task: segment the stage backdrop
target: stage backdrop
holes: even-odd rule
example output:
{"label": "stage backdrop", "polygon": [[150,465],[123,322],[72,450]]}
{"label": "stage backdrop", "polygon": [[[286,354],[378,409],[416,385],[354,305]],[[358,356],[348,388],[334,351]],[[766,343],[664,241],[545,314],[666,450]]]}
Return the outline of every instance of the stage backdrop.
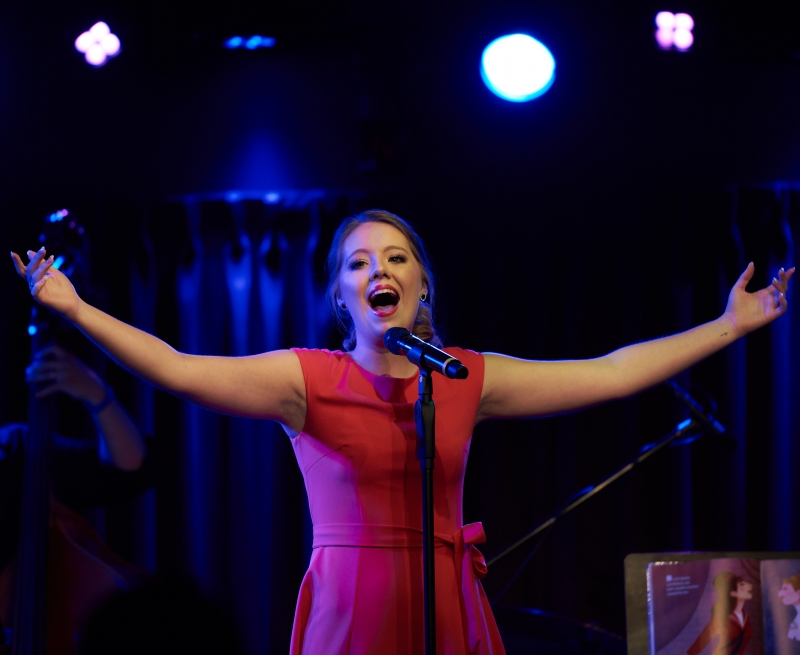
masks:
{"label": "stage backdrop", "polygon": [[[777,184],[658,199],[643,193],[576,193],[530,210],[531,227],[514,234],[492,230],[490,210],[469,200],[439,199],[439,205],[411,195],[387,207],[413,220],[429,244],[439,278],[446,343],[542,359],[596,356],[621,345],[670,333],[720,315],[729,289],[749,260],[757,264],[755,285],[764,286],[780,265],[795,264],[794,238],[800,228],[800,187]],[[624,633],[623,558],[630,552],[692,550],[775,550],[800,548],[800,518],[793,492],[793,472],[800,469],[800,406],[790,373],[800,370],[800,339],[792,293],[789,313],[777,324],[744,340],[680,377],[702,402],[712,395],[736,451],[713,437],[663,452],[555,526],[501,601],[505,604],[540,608]],[[355,209],[395,200],[334,191],[264,191],[79,208],[91,227],[96,297],[114,314],[190,353],[244,355],[287,346],[334,347],[340,344],[325,307],[323,263],[336,223]],[[108,508],[104,528],[110,543],[125,555],[162,574],[187,574],[234,616],[252,653],[287,652],[296,595],[309,554],[311,534],[303,485],[288,438],[275,424],[222,417],[162,394],[110,364],[105,373],[157,444],[158,486],[134,506]],[[468,521],[482,520],[490,540],[483,549],[488,558],[564,505],[576,491],[603,479],[681,421],[687,413],[665,388],[656,388],[634,398],[568,416],[480,425],[476,430],[468,472],[464,512]],[[25,391],[19,382],[25,362],[24,320],[30,304],[24,285],[7,271],[2,283],[13,313],[0,327],[3,339],[2,419],[19,420]],[[504,589],[528,548],[490,569],[485,586],[491,599]],[[441,217],[459,216],[458,229]]]}

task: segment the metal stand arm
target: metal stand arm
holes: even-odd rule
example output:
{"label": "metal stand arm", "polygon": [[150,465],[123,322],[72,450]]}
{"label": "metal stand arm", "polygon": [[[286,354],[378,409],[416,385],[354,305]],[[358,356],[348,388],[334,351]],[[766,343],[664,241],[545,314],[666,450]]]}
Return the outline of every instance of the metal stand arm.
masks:
{"label": "metal stand arm", "polygon": [[685,436],[696,428],[704,426],[691,417],[679,424],[674,431],[656,442],[643,447],[638,456],[621,469],[594,487],[589,487],[579,494],[575,499],[552,516],[488,561],[487,566],[492,565],[509,554],[523,544],[552,525],[561,517],[574,509],[618,479],[668,444]]}

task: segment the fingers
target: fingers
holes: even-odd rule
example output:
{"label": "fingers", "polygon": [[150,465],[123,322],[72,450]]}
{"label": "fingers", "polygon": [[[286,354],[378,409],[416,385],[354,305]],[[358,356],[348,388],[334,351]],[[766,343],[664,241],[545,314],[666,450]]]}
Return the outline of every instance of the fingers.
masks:
{"label": "fingers", "polygon": [[30,274],[32,269],[36,270],[35,269],[42,260],[46,255],[46,250],[44,246],[43,246],[36,252],[29,250],[26,253],[29,259],[27,267]]}
{"label": "fingers", "polygon": [[744,290],[754,275],[755,269],[754,263],[750,262],[733,287]]}
{"label": "fingers", "polygon": [[64,360],[68,354],[68,352],[58,344],[50,344],[37,351],[34,355],[34,361],[36,361],[48,358],[58,360]]}
{"label": "fingers", "polygon": [[54,258],[51,257],[42,263],[46,255],[46,250],[44,246],[35,252],[28,249],[27,254],[29,261],[27,265],[24,264],[19,256],[13,252],[10,253],[16,270],[18,274],[26,279],[32,292],[39,282],[43,279],[47,272],[53,264]]}
{"label": "fingers", "polygon": [[70,385],[68,366],[63,362],[50,359],[48,360],[35,360],[26,370],[26,382],[36,387],[35,398],[43,398],[62,391],[67,391]]}
{"label": "fingers", "polygon": [[60,390],[56,384],[53,384],[39,390],[34,393],[35,398],[40,399],[45,398],[54,394],[58,393]]}
{"label": "fingers", "polygon": [[794,273],[795,269],[794,267],[785,272],[784,268],[780,269],[778,274],[780,279],[781,290],[784,294],[788,289],[788,285],[789,281]]}
{"label": "fingers", "polygon": [[34,286],[39,282],[44,279],[47,273],[52,266],[54,262],[54,258],[52,255],[38,266],[35,271],[30,277],[29,284],[34,285]]}
{"label": "fingers", "polygon": [[35,361],[26,368],[26,380],[30,383],[50,382],[55,381],[60,382],[64,380],[66,371],[68,373],[68,365],[64,362],[53,360],[46,360],[42,361]]}
{"label": "fingers", "polygon": [[773,301],[773,305],[776,315],[782,315],[788,308],[786,294],[788,290],[789,282],[795,271],[794,267],[786,271],[783,267],[778,271],[778,277],[774,277],[769,288],[772,292]]}
{"label": "fingers", "polygon": [[17,254],[12,251],[10,254],[15,267],[16,272],[23,278],[26,278],[26,270],[25,265]]}

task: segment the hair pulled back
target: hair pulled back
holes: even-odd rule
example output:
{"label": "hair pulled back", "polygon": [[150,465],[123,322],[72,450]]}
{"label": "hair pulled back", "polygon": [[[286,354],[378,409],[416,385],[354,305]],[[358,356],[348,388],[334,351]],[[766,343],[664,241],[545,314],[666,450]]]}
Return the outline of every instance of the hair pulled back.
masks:
{"label": "hair pulled back", "polygon": [[347,218],[342,222],[335,233],[327,259],[326,268],[329,278],[327,293],[327,301],[340,327],[344,333],[343,348],[348,351],[353,350],[356,345],[356,332],[354,323],[347,309],[341,307],[339,302],[340,294],[339,276],[344,262],[344,241],[360,226],[367,223],[384,223],[397,229],[406,237],[413,256],[420,265],[422,281],[426,288],[427,296],[425,301],[420,301],[418,310],[412,330],[413,334],[438,346],[442,345],[435,328],[433,317],[435,294],[434,281],[429,260],[422,241],[410,224],[401,218],[387,211],[376,209],[371,209]]}

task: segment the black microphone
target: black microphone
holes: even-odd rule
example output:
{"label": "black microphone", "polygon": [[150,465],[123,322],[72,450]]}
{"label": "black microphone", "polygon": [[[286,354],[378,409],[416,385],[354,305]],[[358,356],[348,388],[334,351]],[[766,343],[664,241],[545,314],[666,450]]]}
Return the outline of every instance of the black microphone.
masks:
{"label": "black microphone", "polygon": [[673,379],[666,380],[666,384],[671,387],[676,396],[686,405],[692,414],[693,414],[722,438],[722,442],[727,449],[733,450],[739,445],[735,438],[727,434],[726,430],[722,424],[720,424],[712,413],[706,411],[701,404],[697,401]]}
{"label": "black microphone", "polygon": [[465,379],[468,375],[468,369],[458,360],[447,353],[424,341],[411,333],[407,329],[400,327],[393,327],[386,331],[384,337],[384,346],[395,355],[405,355],[414,364],[425,370],[438,372],[451,379]]}

